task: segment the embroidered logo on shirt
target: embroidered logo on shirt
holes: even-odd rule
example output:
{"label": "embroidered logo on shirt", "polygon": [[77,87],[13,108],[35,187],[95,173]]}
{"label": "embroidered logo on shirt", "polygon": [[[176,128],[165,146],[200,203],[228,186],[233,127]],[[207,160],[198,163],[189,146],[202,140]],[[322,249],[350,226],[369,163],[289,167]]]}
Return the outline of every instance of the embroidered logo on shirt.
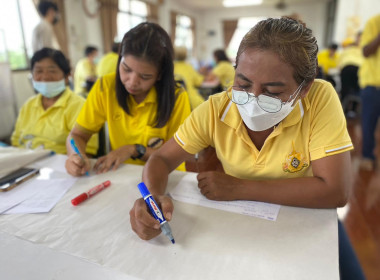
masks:
{"label": "embroidered logo on shirt", "polygon": [[293,149],[291,153],[290,153],[286,156],[285,161],[282,165],[283,169],[283,171],[292,173],[297,172],[308,166],[308,163],[305,157],[300,152],[296,151],[294,145],[294,141],[292,144]]}

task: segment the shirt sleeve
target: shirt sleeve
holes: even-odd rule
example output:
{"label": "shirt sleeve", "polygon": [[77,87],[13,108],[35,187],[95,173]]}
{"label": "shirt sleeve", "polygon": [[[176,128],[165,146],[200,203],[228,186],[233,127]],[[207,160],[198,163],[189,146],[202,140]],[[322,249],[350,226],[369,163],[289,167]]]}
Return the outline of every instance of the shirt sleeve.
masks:
{"label": "shirt sleeve", "polygon": [[16,121],[15,128],[11,136],[11,145],[16,147],[20,146],[20,140],[19,142],[22,126],[22,122],[24,118],[25,104],[21,109],[18,116]]}
{"label": "shirt sleeve", "polygon": [[327,83],[322,83],[316,86],[316,91],[313,96],[311,101],[310,132],[310,141],[309,145],[310,149],[310,157],[312,161],[323,157],[340,153],[354,149],[349,135],[347,129],[345,117],[337,94],[331,84],[326,82]]}
{"label": "shirt sleeve", "polygon": [[101,78],[96,81],[96,82],[92,88],[80,112],[76,121],[78,125],[89,131],[95,133],[99,131],[104,124],[106,120],[106,104],[107,97],[110,93],[111,88],[107,87],[105,79]]}
{"label": "shirt sleeve", "polygon": [[213,146],[212,136],[211,131],[213,131],[213,122],[210,116],[213,115],[211,103],[209,99],[198,106],[193,110],[191,114],[184,122],[179,128],[174,137],[176,141],[185,151],[189,153],[194,154],[205,148],[209,146]]}
{"label": "shirt sleeve", "polygon": [[[85,102],[82,97],[78,96],[74,96],[78,98],[76,98],[76,102],[73,102],[73,103],[70,107],[67,113],[68,118],[67,121],[69,127],[69,131],[73,128],[77,119],[77,117],[81,110]],[[94,133],[91,137],[87,144],[86,149],[86,153],[88,154],[95,155],[97,152],[99,145],[99,138],[98,133]]]}
{"label": "shirt sleeve", "polygon": [[373,21],[373,19],[371,19],[366,23],[360,38],[360,46],[363,48],[374,40],[377,35],[377,31],[376,26]]}

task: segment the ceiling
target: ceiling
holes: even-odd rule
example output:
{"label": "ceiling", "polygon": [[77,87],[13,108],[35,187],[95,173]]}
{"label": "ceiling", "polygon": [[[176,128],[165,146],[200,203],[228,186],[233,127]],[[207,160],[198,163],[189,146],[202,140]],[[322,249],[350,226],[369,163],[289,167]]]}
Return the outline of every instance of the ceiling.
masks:
{"label": "ceiling", "polygon": [[[175,1],[195,10],[203,9],[222,8],[224,8],[222,4],[223,0],[175,0]],[[271,6],[277,6],[275,5],[281,2],[285,2],[285,4],[295,4],[320,1],[327,1],[325,0],[263,0],[263,4],[260,5]]]}

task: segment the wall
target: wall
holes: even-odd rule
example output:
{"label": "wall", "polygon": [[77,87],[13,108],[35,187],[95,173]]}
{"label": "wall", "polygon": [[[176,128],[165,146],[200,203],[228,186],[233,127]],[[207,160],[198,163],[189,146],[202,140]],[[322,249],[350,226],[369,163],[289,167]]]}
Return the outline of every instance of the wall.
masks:
{"label": "wall", "polygon": [[[208,11],[201,11],[201,22],[198,23],[202,28],[198,38],[199,45],[198,46],[201,55],[200,59],[207,60],[211,58],[212,51],[217,48],[223,48],[223,35],[222,24],[223,20],[227,20],[236,19],[240,17],[278,17],[284,15],[289,15],[293,13],[299,14],[308,27],[312,29],[315,36],[320,44],[323,42],[324,26],[324,20],[326,12],[326,1],[320,1],[318,2],[308,3],[296,5],[290,5],[284,10],[278,10],[271,6],[259,7],[255,6],[240,8],[231,8],[227,10],[221,9],[215,9]],[[211,36],[207,34],[210,31],[215,31],[215,35]]]}
{"label": "wall", "polygon": [[84,50],[87,45],[93,45],[99,48],[99,53],[102,54],[103,52],[103,46],[101,26],[100,16],[93,18],[88,17],[84,12],[82,5],[82,0],[65,0],[65,9],[67,18],[66,23],[66,27],[68,32],[69,44],[69,49],[71,64],[74,68],[78,60],[84,56]]}
{"label": "wall", "polygon": [[358,29],[361,30],[364,28],[365,24],[369,18],[375,15],[380,13],[380,0],[367,0],[363,1],[357,0],[340,0],[338,4],[337,10],[336,21],[336,27],[334,35],[334,41],[340,43],[349,35],[350,31],[349,27],[352,26],[354,16],[358,19]]}

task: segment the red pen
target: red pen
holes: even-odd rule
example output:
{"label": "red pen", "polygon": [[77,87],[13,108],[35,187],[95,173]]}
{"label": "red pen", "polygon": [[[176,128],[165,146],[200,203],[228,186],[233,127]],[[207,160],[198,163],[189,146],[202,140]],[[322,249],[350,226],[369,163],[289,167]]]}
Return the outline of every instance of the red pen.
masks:
{"label": "red pen", "polygon": [[83,193],[71,200],[71,203],[75,206],[81,203],[89,198],[93,196],[104,189],[110,186],[111,182],[108,180],[92,188],[88,191],[84,193]]}

